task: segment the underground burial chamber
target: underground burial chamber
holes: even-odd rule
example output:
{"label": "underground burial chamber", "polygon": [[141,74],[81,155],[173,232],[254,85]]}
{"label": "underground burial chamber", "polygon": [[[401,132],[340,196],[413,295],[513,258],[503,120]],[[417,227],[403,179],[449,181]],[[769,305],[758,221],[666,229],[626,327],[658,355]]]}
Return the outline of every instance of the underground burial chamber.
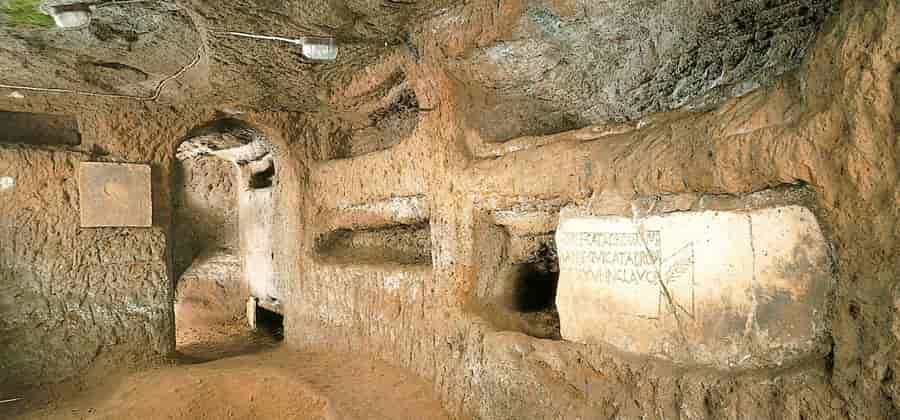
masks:
{"label": "underground burial chamber", "polygon": [[[171,376],[177,395],[203,394],[183,400],[172,417],[189,418],[205,405],[275,418],[293,402],[343,418],[595,419],[861,419],[900,418],[898,286],[898,75],[897,5],[887,0],[449,1],[118,2],[90,6],[60,27],[31,0],[0,0],[0,399],[30,397],[0,406],[0,418],[12,408],[24,413],[102,407],[110,419],[131,416],[105,410],[138,405],[132,385],[161,355],[181,351],[175,362],[153,373]],[[225,340],[178,347],[185,308],[215,319]],[[80,393],[56,392],[56,380],[77,380],[79,390],[98,389],[96,370],[123,388],[97,393],[110,404],[78,402]],[[247,324],[279,314],[284,340],[256,347]],[[61,397],[48,406],[30,395],[31,385]],[[302,389],[323,398],[290,398]]]}

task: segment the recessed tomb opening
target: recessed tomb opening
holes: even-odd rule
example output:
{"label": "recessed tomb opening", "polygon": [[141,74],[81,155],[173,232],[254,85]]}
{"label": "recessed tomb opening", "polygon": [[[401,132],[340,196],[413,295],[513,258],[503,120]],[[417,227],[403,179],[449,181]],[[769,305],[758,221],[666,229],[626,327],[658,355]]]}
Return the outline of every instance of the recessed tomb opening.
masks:
{"label": "recessed tomb opening", "polygon": [[276,341],[281,341],[284,337],[284,332],[283,315],[277,312],[267,309],[261,305],[254,305],[249,309],[255,311],[252,314],[248,313],[248,318],[251,326],[257,335]]}
{"label": "recessed tomb opening", "polygon": [[554,339],[560,339],[560,331],[559,316],[556,306],[556,296],[559,273],[558,259],[553,241],[541,242],[525,261],[513,265],[509,272],[508,295],[508,307],[519,320],[522,327],[522,332],[539,338]]}
{"label": "recessed tomb opening", "polygon": [[342,127],[329,134],[325,143],[323,154],[327,159],[342,159],[360,156],[392,148],[404,140],[410,137],[418,126],[420,115],[420,105],[415,91],[403,82],[388,91],[376,102],[380,102],[375,109],[363,115],[347,115]]}
{"label": "recessed tomb opening", "polygon": [[426,222],[409,225],[400,225],[381,228],[365,229],[339,229],[322,234],[316,239],[315,249],[319,258],[328,263],[343,264],[367,264],[390,263],[406,265],[416,265],[431,264],[431,244],[430,225]]}
{"label": "recessed tomb opening", "polygon": [[50,145],[65,146],[76,146],[81,144],[81,137],[78,122],[75,118],[69,116],[61,115],[20,112],[6,112],[0,111],[0,144]]}

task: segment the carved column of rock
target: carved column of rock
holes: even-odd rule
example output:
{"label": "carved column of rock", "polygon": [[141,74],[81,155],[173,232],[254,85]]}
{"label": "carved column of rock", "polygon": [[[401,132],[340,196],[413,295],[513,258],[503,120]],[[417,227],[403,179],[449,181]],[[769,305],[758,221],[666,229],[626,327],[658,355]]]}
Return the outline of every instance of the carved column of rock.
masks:
{"label": "carved column of rock", "polygon": [[282,293],[275,288],[273,236],[274,211],[273,190],[272,186],[261,188],[250,188],[249,183],[254,174],[252,165],[240,165],[241,181],[241,186],[238,191],[239,219],[241,250],[243,260],[245,277],[248,284],[251,295],[258,298],[259,305],[276,312],[282,313],[281,305]]}

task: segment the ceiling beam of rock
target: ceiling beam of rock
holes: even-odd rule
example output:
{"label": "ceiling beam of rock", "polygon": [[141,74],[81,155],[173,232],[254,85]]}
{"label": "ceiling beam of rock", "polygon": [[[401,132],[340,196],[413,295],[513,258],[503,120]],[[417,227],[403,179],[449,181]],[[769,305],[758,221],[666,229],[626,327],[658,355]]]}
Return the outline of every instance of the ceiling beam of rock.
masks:
{"label": "ceiling beam of rock", "polygon": [[212,123],[191,133],[186,140],[179,145],[176,155],[177,160],[186,160],[206,156],[214,156],[242,165],[263,161],[270,161],[272,157],[272,145],[262,133],[239,120],[227,118]]}

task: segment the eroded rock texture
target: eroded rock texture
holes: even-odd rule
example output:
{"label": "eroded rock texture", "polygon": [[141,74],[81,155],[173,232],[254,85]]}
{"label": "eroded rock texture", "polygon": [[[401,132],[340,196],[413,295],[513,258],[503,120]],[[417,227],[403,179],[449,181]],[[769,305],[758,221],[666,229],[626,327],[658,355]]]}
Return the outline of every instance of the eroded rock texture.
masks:
{"label": "eroded rock texture", "polygon": [[189,268],[194,260],[219,253],[237,255],[239,243],[237,194],[239,189],[237,183],[237,170],[233,163],[214,157],[200,157],[176,161],[174,210],[175,214],[173,237],[178,239],[173,243],[174,251],[174,271],[179,276]]}
{"label": "eroded rock texture", "polygon": [[[230,115],[260,129],[270,139],[277,178],[272,187],[272,275],[284,289],[285,335],[289,346],[365,351],[430,379],[444,406],[458,418],[509,419],[606,418],[738,419],[742,418],[859,419],[900,417],[898,288],[894,279],[900,277],[898,159],[898,5],[893,1],[694,1],[383,3],[379,9],[353,3],[189,3],[204,31],[227,29],[292,35],[311,31],[334,34],[344,46],[336,63],[302,63],[289,46],[209,36],[209,90],[202,95],[170,94],[159,103],[2,91],[3,110],[74,115],[82,129],[82,145],[30,148],[1,144],[0,177],[15,177],[14,187],[0,189],[3,216],[3,302],[3,344],[15,350],[5,372],[42,372],[33,378],[69,376],[84,365],[52,353],[89,354],[112,343],[143,345],[142,350],[171,348],[171,318],[150,316],[171,302],[172,277],[130,275],[120,268],[91,278],[85,306],[116,312],[115,321],[80,324],[66,319],[58,308],[48,315],[24,307],[66,307],[74,301],[56,297],[56,277],[78,291],[89,283],[74,280],[83,249],[106,249],[112,238],[129,238],[141,246],[119,246],[141,271],[154,266],[163,237],[173,239],[173,164],[178,146],[195,129]],[[834,264],[823,350],[773,368],[718,369],[626,355],[603,343],[580,344],[562,340],[552,296],[560,268],[554,238],[562,209],[576,207],[597,215],[640,218],[675,212],[759,208],[753,198],[792,189],[805,190]],[[70,172],[79,159],[148,162],[153,168],[154,229],[79,231]],[[67,346],[46,327],[68,325],[73,337],[102,337]],[[141,316],[104,299],[140,302]],[[165,248],[172,261],[185,258],[169,239]],[[52,346],[29,346],[36,336]]]}
{"label": "eroded rock texture", "polygon": [[[706,109],[769,83],[799,65],[821,24],[837,2],[829,0],[754,0],[740,1],[690,0],[661,2],[621,0],[607,2],[547,0],[506,3],[492,11],[491,21],[475,23],[484,31],[498,34],[489,43],[479,38],[474,49],[462,51],[450,61],[452,72],[467,80],[484,102],[470,115],[487,138],[503,141],[518,135],[547,134],[612,120],[635,120],[661,111]],[[484,10],[471,9],[436,20],[434,32],[441,38],[457,32],[469,32],[470,20],[479,19]]]}
{"label": "eroded rock texture", "polygon": [[119,5],[110,3],[93,9],[90,26],[72,30],[11,24],[4,24],[0,29],[0,69],[3,73],[2,84],[66,89],[105,94],[118,94],[141,97],[154,96],[161,81],[179,72],[196,61],[201,53],[202,38],[190,16],[172,2],[135,2]]}
{"label": "eroded rock texture", "polygon": [[165,352],[172,350],[172,291],[166,267],[166,240],[161,229],[79,229],[78,210],[79,198],[75,175],[79,163],[87,158],[84,154],[60,151],[40,151],[18,148],[1,148],[0,153],[0,171],[16,180],[16,187],[1,191],[0,208],[0,300],[0,384],[31,384],[54,381],[73,375],[89,365],[102,349],[116,346]]}
{"label": "eroded rock texture", "polygon": [[174,170],[173,206],[174,218],[171,236],[172,240],[173,271],[175,282],[177,314],[193,311],[204,314],[208,319],[231,320],[244,315],[248,289],[245,284],[240,249],[238,194],[243,190],[238,175],[238,170],[234,163],[215,156],[189,155],[177,159]]}

